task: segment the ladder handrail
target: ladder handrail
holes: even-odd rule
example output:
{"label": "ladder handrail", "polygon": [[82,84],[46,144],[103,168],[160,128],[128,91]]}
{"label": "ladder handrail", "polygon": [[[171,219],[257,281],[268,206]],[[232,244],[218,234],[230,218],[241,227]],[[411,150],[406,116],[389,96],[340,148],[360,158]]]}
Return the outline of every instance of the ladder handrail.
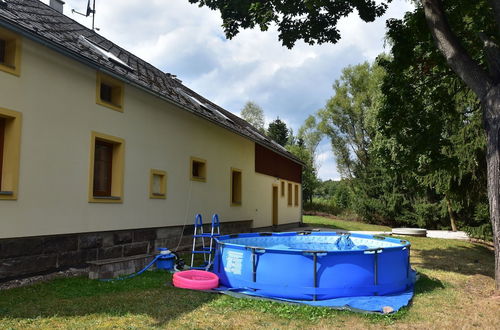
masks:
{"label": "ladder handrail", "polygon": [[[204,261],[207,266],[207,268],[210,267],[212,260],[212,255],[214,250],[214,246],[213,241],[215,236],[220,236],[220,223],[218,214],[213,214],[211,224],[211,229],[210,234],[204,234],[203,228],[202,215],[200,214],[196,214],[195,218],[192,249],[191,268],[193,268],[194,264],[194,255],[197,253],[203,253]],[[200,251],[196,250],[196,241],[199,237],[202,241],[202,250]],[[205,245],[205,238],[210,238],[210,244],[208,250]],[[208,260],[208,264],[207,261],[206,254],[209,254]],[[198,230],[200,231],[201,235],[199,235]]]}

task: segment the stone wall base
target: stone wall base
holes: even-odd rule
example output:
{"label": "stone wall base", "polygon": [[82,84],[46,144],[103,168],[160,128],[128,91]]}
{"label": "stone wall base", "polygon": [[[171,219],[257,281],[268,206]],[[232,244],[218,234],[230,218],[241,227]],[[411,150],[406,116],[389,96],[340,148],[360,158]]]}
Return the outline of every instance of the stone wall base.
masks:
{"label": "stone wall base", "polygon": [[[193,225],[177,226],[98,232],[29,237],[0,239],[0,282],[67,269],[71,267],[87,267],[87,262],[106,259],[126,257],[145,254],[155,254],[158,247],[165,247],[175,251],[187,251],[191,249],[192,241]],[[250,232],[252,227],[252,220],[221,223],[221,230],[222,234]],[[205,231],[211,230],[206,226]]]}

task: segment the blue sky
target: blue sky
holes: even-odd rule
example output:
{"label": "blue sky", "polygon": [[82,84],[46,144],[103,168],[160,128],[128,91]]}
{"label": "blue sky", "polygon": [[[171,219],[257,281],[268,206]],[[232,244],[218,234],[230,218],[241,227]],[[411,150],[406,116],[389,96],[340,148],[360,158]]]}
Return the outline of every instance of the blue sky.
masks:
{"label": "blue sky", "polygon": [[[276,29],[272,27],[269,31],[245,30],[231,40],[226,40],[221,27],[221,20],[218,12],[192,5],[186,0],[96,0],[96,26],[100,29],[99,33],[166,72],[176,74],[184,84],[228,110],[238,114],[248,100],[254,101],[264,109],[266,121],[270,122],[279,116],[296,132],[306,117],[321,108],[332,95],[332,83],[339,78],[342,68],[366,61],[371,61],[384,50],[385,19],[390,17],[399,18],[413,6],[405,0],[395,0],[390,6],[387,14],[373,23],[364,23],[354,14],[342,20],[339,25],[342,37],[340,43],[311,46],[300,42],[291,50],[281,46]],[[339,179],[329,142],[325,139],[318,148],[317,157],[320,179]],[[63,11],[66,15],[89,27],[92,19],[70,13],[72,8],[84,13],[88,0],[67,0]]]}

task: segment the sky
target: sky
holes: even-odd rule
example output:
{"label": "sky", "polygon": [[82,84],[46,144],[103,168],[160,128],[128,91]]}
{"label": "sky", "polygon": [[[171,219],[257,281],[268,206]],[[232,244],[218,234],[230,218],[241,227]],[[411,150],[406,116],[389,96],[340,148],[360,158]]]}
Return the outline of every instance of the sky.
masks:
{"label": "sky", "polygon": [[[253,101],[263,108],[267,124],[278,117],[296,132],[306,118],[324,106],[333,93],[331,86],[339,78],[344,67],[374,60],[378,54],[387,50],[384,40],[386,18],[400,18],[413,6],[406,0],[394,0],[385,16],[371,23],[365,23],[354,13],[340,21],[339,28],[343,37],[337,44],[309,45],[298,41],[292,50],[282,46],[278,39],[277,28],[271,27],[266,33],[256,29],[243,31],[230,41],[226,39],[221,26],[222,21],[218,12],[190,4],[188,0],[96,0],[96,25],[100,34],[164,71],[177,75],[185,85],[224,108],[238,115],[247,101]],[[324,180],[340,178],[329,142],[325,137],[318,147],[316,159],[319,177]],[[64,14],[78,21],[87,27],[91,27],[91,19],[72,13],[72,9],[85,13],[88,0],[65,0]]]}

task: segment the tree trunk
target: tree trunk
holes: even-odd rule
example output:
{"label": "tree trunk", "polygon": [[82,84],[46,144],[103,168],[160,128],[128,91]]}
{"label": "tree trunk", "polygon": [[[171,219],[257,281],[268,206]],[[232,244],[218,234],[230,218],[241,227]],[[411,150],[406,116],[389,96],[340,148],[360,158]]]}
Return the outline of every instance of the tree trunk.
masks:
{"label": "tree trunk", "polygon": [[[428,25],[437,47],[443,55],[450,67],[478,97],[482,104],[484,122],[487,138],[487,175],[490,218],[492,224],[495,249],[495,275],[496,289],[500,291],[500,181],[500,147],[499,143],[500,125],[500,85],[475,61],[469,55],[449,26],[443,6],[442,0],[419,0],[422,4]],[[493,8],[497,18],[500,18],[498,11],[500,6],[495,5]],[[497,24],[500,28],[500,20]]]}
{"label": "tree trunk", "polygon": [[455,215],[454,211],[453,211],[451,206],[451,202],[447,196],[445,196],[446,201],[449,215],[450,219],[450,223],[452,231],[456,233],[457,229]]}
{"label": "tree trunk", "polygon": [[490,117],[488,114],[500,113],[500,88],[496,87],[489,92],[485,98],[483,105],[485,116],[485,127],[487,135],[487,180],[490,218],[492,225],[495,250],[495,271],[496,289],[500,291],[500,143],[499,135],[500,133],[500,115]]}

